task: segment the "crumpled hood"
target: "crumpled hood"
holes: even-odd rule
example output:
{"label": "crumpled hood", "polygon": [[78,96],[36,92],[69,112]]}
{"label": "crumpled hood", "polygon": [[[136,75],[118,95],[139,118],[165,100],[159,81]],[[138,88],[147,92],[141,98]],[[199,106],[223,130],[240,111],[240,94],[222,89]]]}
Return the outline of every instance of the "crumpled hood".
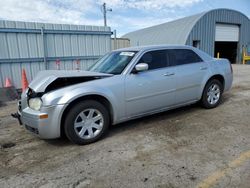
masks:
{"label": "crumpled hood", "polygon": [[45,71],[40,71],[38,74],[32,81],[29,85],[29,89],[30,88],[35,92],[37,93],[44,92],[49,85],[53,82],[59,78],[63,78],[67,79],[68,78],[72,79],[85,78],[83,77],[89,78],[94,77],[92,78],[101,77],[108,77],[113,75],[111,74],[102,73],[86,71],[72,70],[71,71],[65,70],[47,70]]}

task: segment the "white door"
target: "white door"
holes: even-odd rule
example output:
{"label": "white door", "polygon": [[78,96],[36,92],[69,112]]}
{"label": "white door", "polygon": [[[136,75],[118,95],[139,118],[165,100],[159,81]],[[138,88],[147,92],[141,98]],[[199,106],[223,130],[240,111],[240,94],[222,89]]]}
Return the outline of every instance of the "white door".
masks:
{"label": "white door", "polygon": [[239,41],[239,27],[238,25],[228,24],[216,24],[215,41],[231,42],[235,42]]}

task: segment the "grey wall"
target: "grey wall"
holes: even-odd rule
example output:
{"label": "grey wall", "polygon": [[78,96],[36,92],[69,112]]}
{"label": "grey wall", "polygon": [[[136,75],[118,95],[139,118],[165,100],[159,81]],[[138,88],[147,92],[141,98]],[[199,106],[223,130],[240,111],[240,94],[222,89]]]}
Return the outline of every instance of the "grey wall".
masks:
{"label": "grey wall", "polygon": [[192,45],[193,40],[200,40],[200,49],[204,51],[213,56],[214,56],[214,51],[215,31],[215,27],[216,23],[221,23],[236,24],[240,26],[240,35],[237,55],[237,61],[241,63],[242,45],[250,45],[250,20],[246,16],[239,12],[231,10],[223,9],[217,9],[208,12],[204,15],[202,17],[195,25],[191,31],[187,40],[186,44],[188,45]]}
{"label": "grey wall", "polygon": [[48,69],[55,69],[57,68],[55,63],[56,59],[60,59],[60,69],[65,69],[69,70],[77,68],[76,60],[80,58],[80,69],[85,69],[91,65],[102,55],[110,51],[111,49],[111,32],[109,27],[76,25],[55,24],[33,23],[26,22],[4,21],[0,20],[0,87],[3,87],[7,77],[11,79],[13,85],[17,88],[21,88],[21,71],[23,67],[25,69],[29,82],[36,75],[38,71]]}

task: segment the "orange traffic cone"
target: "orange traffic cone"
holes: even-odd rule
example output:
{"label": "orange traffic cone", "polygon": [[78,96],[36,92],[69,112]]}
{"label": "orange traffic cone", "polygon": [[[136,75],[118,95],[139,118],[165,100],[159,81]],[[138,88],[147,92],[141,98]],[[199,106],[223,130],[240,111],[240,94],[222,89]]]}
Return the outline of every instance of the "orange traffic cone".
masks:
{"label": "orange traffic cone", "polygon": [[22,92],[24,92],[28,87],[28,81],[26,75],[25,69],[22,69]]}
{"label": "orange traffic cone", "polygon": [[12,87],[12,86],[10,78],[6,78],[5,85],[6,88],[11,87]]}

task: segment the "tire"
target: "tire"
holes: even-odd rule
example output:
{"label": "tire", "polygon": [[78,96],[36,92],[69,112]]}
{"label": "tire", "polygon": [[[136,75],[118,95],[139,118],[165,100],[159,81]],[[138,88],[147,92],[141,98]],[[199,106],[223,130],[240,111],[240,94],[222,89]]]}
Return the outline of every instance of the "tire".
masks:
{"label": "tire", "polygon": [[203,91],[202,100],[201,98],[201,103],[203,107],[209,109],[217,107],[220,103],[221,101],[223,91],[222,87],[223,88],[222,84],[219,80],[215,79],[211,79],[213,80],[208,81]]}
{"label": "tire", "polygon": [[87,100],[79,103],[72,107],[69,111],[65,119],[64,127],[65,133],[68,139],[72,142],[80,145],[89,144],[95,142],[103,137],[105,133],[106,133],[110,123],[110,120],[109,113],[105,107],[100,103],[96,101],[92,100]]}

